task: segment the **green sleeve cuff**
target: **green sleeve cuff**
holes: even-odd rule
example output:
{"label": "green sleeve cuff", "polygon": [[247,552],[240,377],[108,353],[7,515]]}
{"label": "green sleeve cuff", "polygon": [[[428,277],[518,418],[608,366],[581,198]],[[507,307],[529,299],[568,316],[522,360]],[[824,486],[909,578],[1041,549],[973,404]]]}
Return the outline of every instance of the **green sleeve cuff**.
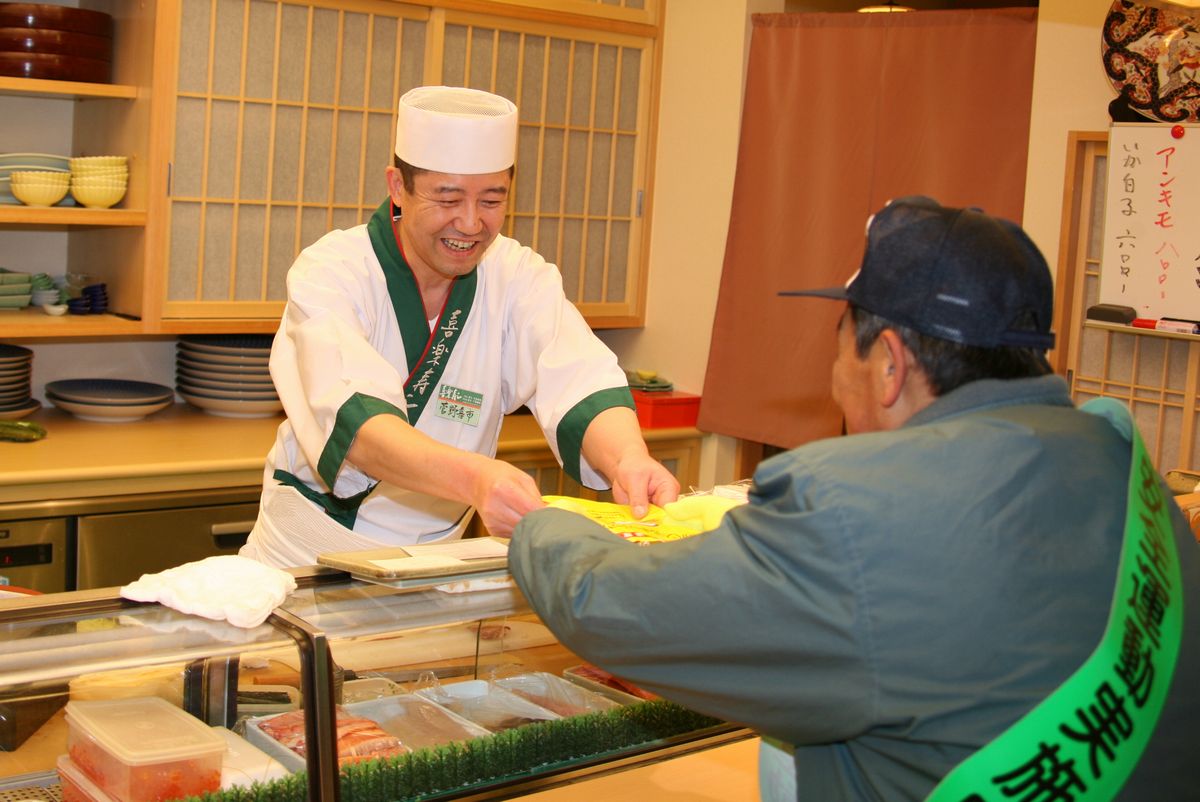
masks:
{"label": "green sleeve cuff", "polygon": [[600,412],[613,407],[636,408],[628,385],[596,391],[579,402],[562,418],[556,431],[556,439],[564,471],[575,481],[583,484],[581,473],[582,447],[584,435],[591,422]]}
{"label": "green sleeve cuff", "polygon": [[331,492],[337,475],[360,427],[370,418],[382,414],[395,415],[407,420],[403,411],[391,403],[371,396],[355,393],[338,410],[334,426],[320,457],[317,468],[320,476]]}

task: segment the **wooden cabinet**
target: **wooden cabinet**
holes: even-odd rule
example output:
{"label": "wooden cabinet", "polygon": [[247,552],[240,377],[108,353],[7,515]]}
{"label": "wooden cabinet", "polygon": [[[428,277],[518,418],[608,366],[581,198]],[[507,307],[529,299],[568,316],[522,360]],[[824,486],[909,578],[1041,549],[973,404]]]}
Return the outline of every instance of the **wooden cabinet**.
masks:
{"label": "wooden cabinet", "polygon": [[[25,124],[35,128],[44,124],[42,111],[52,120],[70,119],[71,155],[128,154],[130,173],[127,195],[115,208],[100,210],[77,207],[35,208],[0,204],[0,248],[7,252],[3,266],[21,271],[4,242],[16,232],[51,232],[65,241],[66,263],[58,272],[84,272],[108,284],[111,311],[121,314],[51,317],[36,309],[9,311],[0,316],[0,339],[141,334],[146,328],[137,318],[145,313],[143,286],[147,268],[145,240],[151,184],[152,120],[150,88],[154,58],[154,3],[135,0],[112,0],[95,6],[115,18],[113,84],[96,84],[0,77],[0,115],[10,108],[35,109]],[[64,104],[72,108],[66,115],[58,113]]]}
{"label": "wooden cabinet", "polygon": [[100,5],[117,20],[115,84],[105,86],[0,78],[0,95],[46,96],[49,102],[74,102],[72,154],[122,153],[131,156],[130,193],[114,210],[0,208],[0,243],[11,229],[57,230],[67,242],[67,269],[88,273],[108,285],[112,315],[54,318],[31,309],[0,319],[0,338],[154,335],[212,331],[267,332],[275,329],[285,298],[284,278],[297,252],[329,230],[363,223],[386,195],[382,173],[391,159],[396,101],[404,91],[421,84],[465,85],[505,94],[522,108],[517,172],[505,231],[560,265],[568,294],[595,327],[639,326],[644,318],[648,216],[661,17],[657,2],[597,0],[430,0],[405,4],[384,0],[109,0]]}

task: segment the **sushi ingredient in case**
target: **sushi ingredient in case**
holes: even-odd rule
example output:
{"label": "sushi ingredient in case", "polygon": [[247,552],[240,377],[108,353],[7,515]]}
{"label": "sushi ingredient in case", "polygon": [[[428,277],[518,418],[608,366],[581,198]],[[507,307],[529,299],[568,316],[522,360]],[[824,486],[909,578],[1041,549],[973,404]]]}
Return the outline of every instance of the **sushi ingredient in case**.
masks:
{"label": "sushi ingredient in case", "polygon": [[400,738],[403,743],[414,750],[490,735],[489,731],[423,698],[410,694],[400,694],[347,706],[357,715],[362,715],[378,723],[382,729]]}
{"label": "sushi ingredient in case", "polygon": [[646,700],[656,700],[660,697],[604,670],[591,664],[584,663],[564,670],[564,676],[574,677],[622,692],[626,694]]}
{"label": "sushi ingredient in case", "polygon": [[485,680],[470,680],[443,685],[432,672],[424,672],[415,684],[415,693],[494,733],[536,722],[558,719],[559,715],[513,694]]}
{"label": "sushi ingredient in case", "polygon": [[[375,722],[369,719],[349,714],[339,706],[336,712],[337,717],[336,734],[339,766],[370,759],[404,754],[413,751],[396,737],[386,732]],[[291,711],[262,721],[259,725],[260,730],[300,756],[305,756],[307,751],[305,732],[304,711]]]}

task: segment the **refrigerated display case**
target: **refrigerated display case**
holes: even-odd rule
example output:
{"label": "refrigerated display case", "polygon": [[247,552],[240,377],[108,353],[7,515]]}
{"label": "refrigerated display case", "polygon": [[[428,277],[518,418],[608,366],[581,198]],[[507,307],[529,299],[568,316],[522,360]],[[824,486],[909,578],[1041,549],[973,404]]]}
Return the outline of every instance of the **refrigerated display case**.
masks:
{"label": "refrigerated display case", "polygon": [[[113,588],[0,601],[0,801],[104,798],[156,802],[192,792],[214,802],[301,800],[373,802],[410,799],[500,799],[748,737],[750,732],[658,699],[648,700],[580,677],[579,659],[557,642],[506,576],[373,583],[331,568],[294,570],[300,586],[263,625],[249,630],[119,598]],[[203,726],[180,727],[175,715]],[[219,782],[212,766],[219,752]]]}

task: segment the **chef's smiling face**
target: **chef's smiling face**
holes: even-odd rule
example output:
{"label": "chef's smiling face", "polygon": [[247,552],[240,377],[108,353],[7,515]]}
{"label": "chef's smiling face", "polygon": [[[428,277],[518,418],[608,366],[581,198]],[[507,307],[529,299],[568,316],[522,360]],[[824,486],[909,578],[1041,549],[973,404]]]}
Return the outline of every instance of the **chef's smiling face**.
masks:
{"label": "chef's smiling face", "polygon": [[419,171],[414,174],[412,193],[405,189],[399,169],[389,168],[387,177],[392,200],[402,211],[399,228],[406,259],[416,273],[448,279],[467,274],[473,269],[498,233],[503,222],[511,181],[509,170],[486,174],[464,175]]}

